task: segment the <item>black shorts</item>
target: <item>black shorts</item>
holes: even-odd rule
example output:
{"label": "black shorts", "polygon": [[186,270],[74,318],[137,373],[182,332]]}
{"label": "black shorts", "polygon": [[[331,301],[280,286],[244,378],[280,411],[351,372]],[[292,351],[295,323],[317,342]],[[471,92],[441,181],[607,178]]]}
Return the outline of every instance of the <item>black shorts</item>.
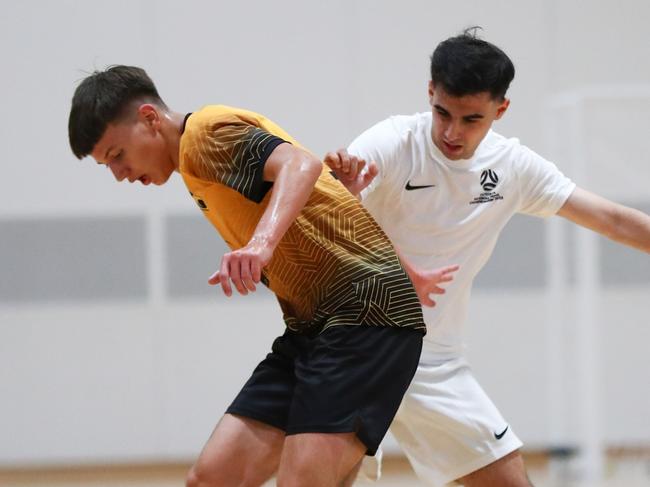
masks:
{"label": "black shorts", "polygon": [[421,352],[423,332],[418,330],[390,327],[354,326],[334,326],[311,338],[288,330],[274,341],[271,352],[258,366],[226,412],[257,420],[285,431],[287,435],[303,433],[335,433],[354,432],[367,448],[366,455],[374,455],[386,432],[416,371]]}

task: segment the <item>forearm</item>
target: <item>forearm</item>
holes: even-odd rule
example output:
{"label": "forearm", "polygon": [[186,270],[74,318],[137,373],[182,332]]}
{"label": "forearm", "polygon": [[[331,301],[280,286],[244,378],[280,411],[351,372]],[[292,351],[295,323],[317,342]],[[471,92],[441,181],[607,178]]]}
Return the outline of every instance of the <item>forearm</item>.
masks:
{"label": "forearm", "polygon": [[306,153],[297,154],[284,164],[278,172],[275,178],[269,203],[260,220],[250,241],[262,243],[275,250],[279,242],[305,205],[322,170],[322,163]]}
{"label": "forearm", "polygon": [[613,217],[613,221],[609,231],[604,233],[608,237],[613,240],[637,249],[650,253],[650,216],[638,210],[620,205],[617,209]]}
{"label": "forearm", "polygon": [[575,223],[599,233],[615,241],[640,250],[650,253],[650,216],[640,211],[614,202],[577,187],[559,211],[558,215],[568,219]]}

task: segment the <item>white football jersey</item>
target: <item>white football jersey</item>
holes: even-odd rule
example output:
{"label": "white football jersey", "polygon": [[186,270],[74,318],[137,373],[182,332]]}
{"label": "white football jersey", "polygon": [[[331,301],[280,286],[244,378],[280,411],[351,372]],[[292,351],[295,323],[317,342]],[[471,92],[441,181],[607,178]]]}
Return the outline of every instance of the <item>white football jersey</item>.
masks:
{"label": "white football jersey", "polygon": [[368,161],[375,160],[380,173],[362,193],[363,203],[398,248],[417,266],[430,269],[455,264],[461,265],[453,281],[446,286],[446,294],[437,298],[435,308],[424,307],[424,317],[428,328],[422,355],[422,362],[458,357],[463,349],[463,329],[473,280],[491,255],[500,232],[509,219],[517,212],[544,217],[555,214],[574,190],[575,184],[561,173],[557,167],[514,139],[489,131],[471,159],[455,161],[448,160],[432,142],[432,113],[428,112],[407,116],[393,116],[373,126],[352,142],[347,151]]}

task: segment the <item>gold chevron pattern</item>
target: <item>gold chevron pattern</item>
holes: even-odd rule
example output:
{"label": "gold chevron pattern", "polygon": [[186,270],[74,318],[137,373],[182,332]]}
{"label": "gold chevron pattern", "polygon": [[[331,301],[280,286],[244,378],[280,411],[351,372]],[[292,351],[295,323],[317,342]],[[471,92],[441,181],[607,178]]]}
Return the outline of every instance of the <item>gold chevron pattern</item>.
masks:
{"label": "gold chevron pattern", "polygon": [[[282,239],[264,273],[265,280],[280,302],[287,326],[296,332],[317,333],[336,325],[392,326],[425,329],[417,296],[386,235],[359,202],[324,168],[305,207]],[[242,247],[248,242],[268,202],[269,195],[264,192],[262,173],[265,160],[278,142],[286,141],[298,146],[297,142],[279,127],[258,114],[222,106],[204,108],[190,117],[181,140],[181,158],[180,171],[191,193],[208,207],[203,212],[233,249]]]}

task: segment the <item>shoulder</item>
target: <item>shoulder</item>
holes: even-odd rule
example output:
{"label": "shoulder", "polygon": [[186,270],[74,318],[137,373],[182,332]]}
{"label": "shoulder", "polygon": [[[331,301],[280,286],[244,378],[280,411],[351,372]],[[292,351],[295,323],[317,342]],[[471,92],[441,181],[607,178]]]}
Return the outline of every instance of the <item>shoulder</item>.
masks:
{"label": "shoulder", "polygon": [[252,111],[223,105],[209,105],[192,114],[187,120],[181,142],[186,151],[204,151],[211,148],[215,149],[232,146],[239,143],[251,143],[256,144],[261,139],[272,137],[279,138],[294,145],[300,146],[291,136],[280,127],[269,119],[262,115]]}
{"label": "shoulder", "polygon": [[425,112],[411,115],[394,115],[389,117],[373,126],[369,130],[373,130],[405,140],[412,137],[417,136],[423,133],[427,133],[431,125],[431,113]]}
{"label": "shoulder", "polygon": [[259,125],[253,112],[222,105],[208,105],[191,114],[186,121],[184,131],[181,137],[179,169],[181,173],[204,176],[209,172],[206,168],[214,169],[216,162],[230,160],[235,146],[242,141],[249,139],[252,130],[258,129]]}
{"label": "shoulder", "polygon": [[259,126],[259,121],[260,115],[245,110],[223,105],[208,105],[193,113],[187,121],[184,134],[192,138],[201,136],[205,136],[211,132],[228,125],[243,126]]}
{"label": "shoulder", "polygon": [[529,164],[541,163],[545,161],[542,157],[533,150],[521,143],[519,139],[514,137],[506,137],[492,130],[490,130],[479,146],[479,154],[481,159],[496,162],[507,165],[511,165],[516,170],[523,169]]}
{"label": "shoulder", "polygon": [[[508,171],[522,187],[530,188],[535,187],[543,188],[549,185],[565,185],[570,182],[554,163],[550,161],[529,147],[523,144],[516,138],[507,138],[492,132],[485,154],[492,152],[493,161],[499,161],[499,165]],[[487,160],[491,159],[488,155]]]}
{"label": "shoulder", "polygon": [[397,115],[391,116],[377,123],[366,130],[355,139],[348,148],[350,152],[361,156],[385,159],[391,159],[400,153],[403,149],[411,144],[425,144],[427,135],[430,130],[430,114],[424,113],[419,113],[412,115]]}
{"label": "shoulder", "polygon": [[182,158],[197,164],[202,159],[206,152],[214,149],[218,146],[221,139],[233,138],[233,131],[241,132],[251,126],[239,118],[236,112],[227,107],[220,105],[208,105],[190,115],[185,124],[185,128],[181,138],[181,154],[186,156]]}
{"label": "shoulder", "polygon": [[510,137],[506,137],[498,133],[493,130],[489,130],[479,147],[480,155],[487,156],[503,156],[514,155],[519,152],[522,146],[518,138]]}

